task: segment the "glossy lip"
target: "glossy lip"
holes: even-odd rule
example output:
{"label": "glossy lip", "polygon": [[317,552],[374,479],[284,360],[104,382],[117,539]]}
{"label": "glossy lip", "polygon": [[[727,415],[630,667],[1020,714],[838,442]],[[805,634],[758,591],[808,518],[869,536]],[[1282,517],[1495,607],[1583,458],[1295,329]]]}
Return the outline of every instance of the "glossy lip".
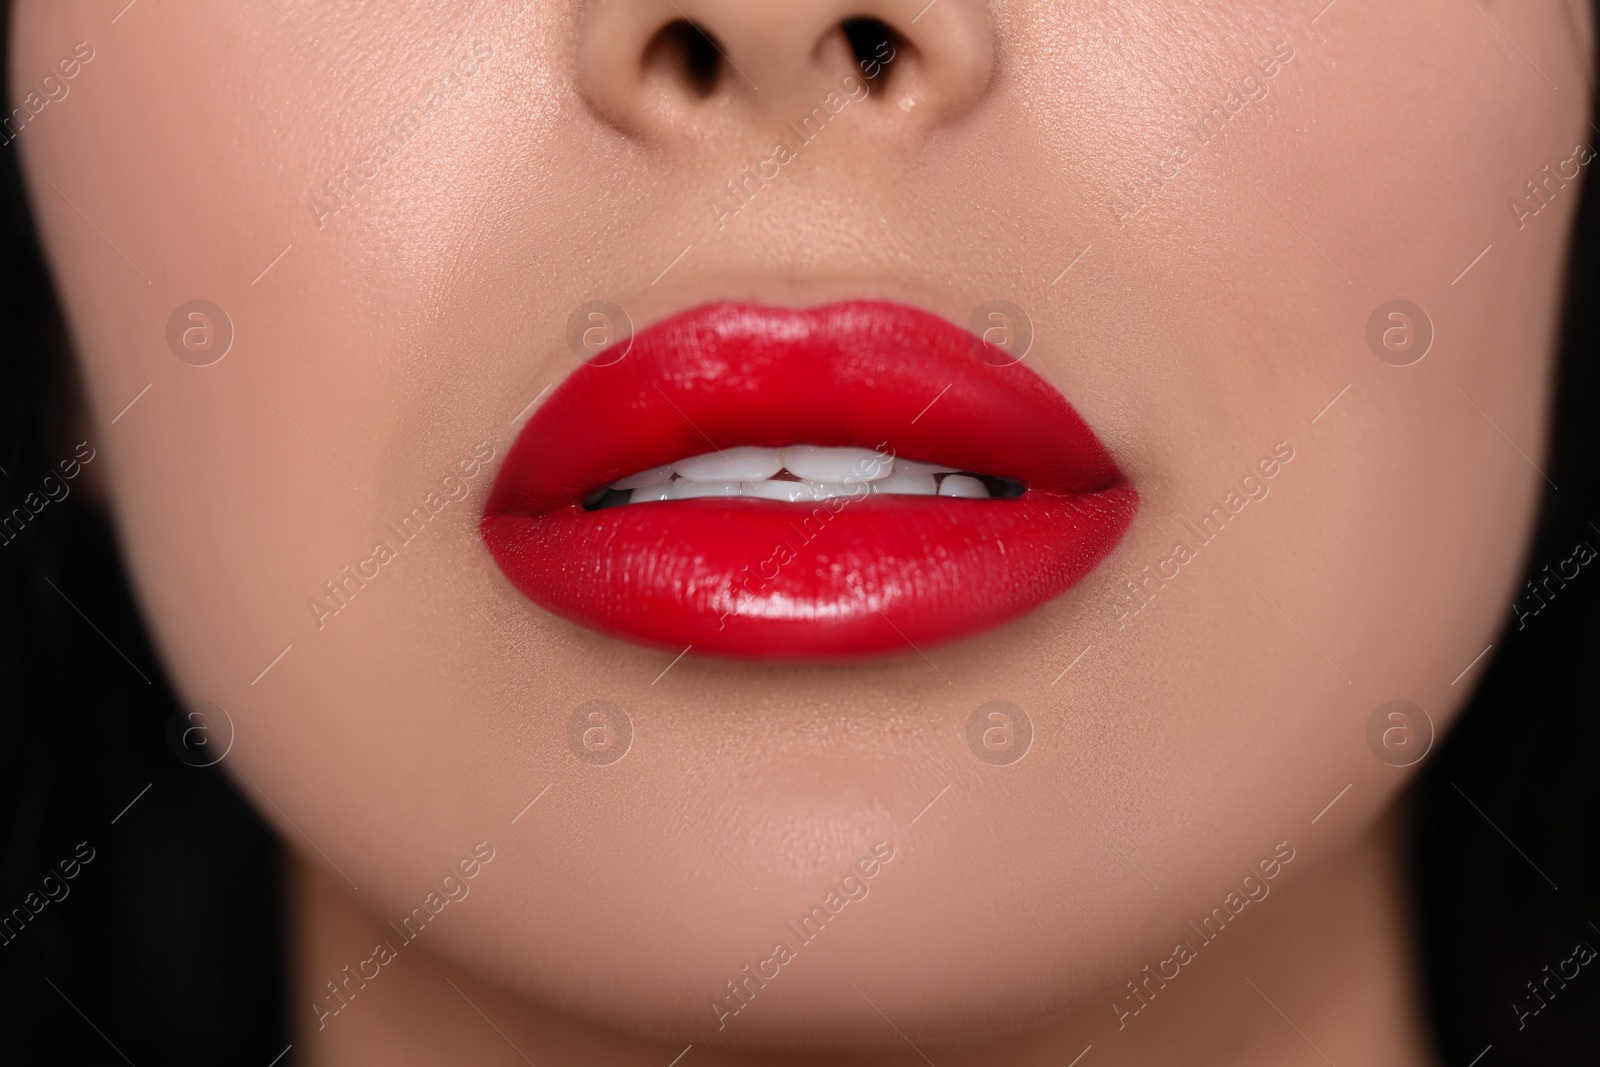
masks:
{"label": "glossy lip", "polygon": [[[491,554],[515,587],[550,612],[604,633],[660,647],[752,659],[830,659],[910,651],[973,635],[1019,617],[1068,591],[1116,547],[1140,500],[1093,431],[1054,387],[983,340],[935,315],[896,303],[855,301],[801,310],[722,302],[688,310],[636,334],[625,357],[612,364],[605,354],[575,371],[532,416],[505,458],[480,525]],[[635,472],[719,448],[800,444],[873,447],[908,458],[1017,480],[1027,488],[1020,498],[982,500],[885,495],[802,504],[739,498],[700,498],[585,510],[580,502],[594,490]]]}

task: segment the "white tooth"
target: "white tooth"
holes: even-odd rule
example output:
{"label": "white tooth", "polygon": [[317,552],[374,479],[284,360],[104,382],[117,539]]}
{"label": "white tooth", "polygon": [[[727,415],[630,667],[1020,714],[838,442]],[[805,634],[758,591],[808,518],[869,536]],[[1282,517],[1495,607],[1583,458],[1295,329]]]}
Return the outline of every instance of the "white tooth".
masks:
{"label": "white tooth", "polygon": [[629,504],[666,500],[671,498],[671,482],[664,482],[659,484],[643,487],[634,488],[630,493]]}
{"label": "white tooth", "polygon": [[699,482],[680,479],[670,483],[670,499],[677,500],[704,497],[727,497],[740,495],[741,483],[737,481]]}
{"label": "white tooth", "polygon": [[804,483],[812,490],[814,500],[822,500],[835,497],[847,497],[860,498],[871,494],[870,483],[858,480],[850,483],[836,482],[809,481]]}
{"label": "white tooth", "polygon": [[951,473],[959,471],[960,467],[927,463],[896,458],[894,466],[895,473],[928,474]]}
{"label": "white tooth", "polygon": [[782,469],[783,460],[779,449],[748,446],[740,446],[681,460],[672,465],[680,478],[695,482],[708,483],[733,481],[756,482],[772,478]]}
{"label": "white tooth", "polygon": [[850,479],[858,481],[873,481],[888,476],[893,470],[894,460],[891,455],[864,448],[802,446],[790,446],[783,450],[783,463],[791,473],[800,478],[813,481],[836,483]]}
{"label": "white tooth", "polygon": [[802,502],[814,500],[814,493],[812,487],[806,483],[782,480],[769,480],[744,484],[742,495],[755,498],[792,502]]}
{"label": "white tooth", "polygon": [[625,490],[649,487],[663,484],[670,480],[673,471],[673,467],[669,464],[649,469],[626,477],[615,482],[611,485],[612,489]]}
{"label": "white tooth", "polygon": [[935,495],[939,492],[936,481],[932,473],[910,473],[900,470],[900,461],[896,460],[896,470],[890,476],[870,483],[872,491],[877,494]]}
{"label": "white tooth", "polygon": [[950,497],[973,498],[990,498],[990,493],[986,486],[978,479],[967,475],[951,474],[945,476],[939,486],[938,495]]}

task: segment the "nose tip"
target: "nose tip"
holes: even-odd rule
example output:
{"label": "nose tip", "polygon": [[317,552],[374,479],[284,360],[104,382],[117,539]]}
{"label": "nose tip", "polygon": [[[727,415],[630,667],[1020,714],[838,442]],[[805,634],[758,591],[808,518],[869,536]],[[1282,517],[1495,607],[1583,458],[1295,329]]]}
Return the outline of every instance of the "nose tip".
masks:
{"label": "nose tip", "polygon": [[583,10],[577,34],[578,88],[590,108],[609,125],[646,140],[666,141],[720,116],[744,120],[773,117],[782,109],[840,88],[866,92],[880,121],[907,133],[958,119],[983,95],[995,71],[995,30],[984,0],[712,0],[594,0]]}

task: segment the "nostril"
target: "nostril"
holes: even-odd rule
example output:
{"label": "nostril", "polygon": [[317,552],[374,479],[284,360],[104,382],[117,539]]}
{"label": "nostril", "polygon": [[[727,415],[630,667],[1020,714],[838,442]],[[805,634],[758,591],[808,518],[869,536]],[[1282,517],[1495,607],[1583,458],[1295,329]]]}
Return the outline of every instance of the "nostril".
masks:
{"label": "nostril", "polygon": [[884,0],[769,0],[589,0],[568,6],[580,9],[573,45],[575,87],[592,116],[626,138],[658,146],[702,145],[713,130],[723,133],[752,122],[790,121],[795,101],[831,100],[835,90],[865,104],[878,133],[910,138],[935,127],[960,121],[990,89],[996,68],[996,36],[988,0],[917,0],[913,7]]}
{"label": "nostril", "polygon": [[888,84],[896,61],[905,57],[912,47],[907,38],[892,27],[877,18],[862,16],[846,19],[839,25],[854,54],[858,68],[871,87],[881,89]]}
{"label": "nostril", "polygon": [[650,40],[646,46],[643,58],[645,69],[680,85],[696,97],[706,98],[714,91],[721,76],[723,63],[721,48],[712,36],[690,21],[680,19],[663,26]]}

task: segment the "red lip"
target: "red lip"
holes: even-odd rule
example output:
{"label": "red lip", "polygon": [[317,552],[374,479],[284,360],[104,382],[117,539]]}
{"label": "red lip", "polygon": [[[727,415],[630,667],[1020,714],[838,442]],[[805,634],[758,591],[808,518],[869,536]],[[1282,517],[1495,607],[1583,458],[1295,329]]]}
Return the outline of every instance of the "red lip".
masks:
{"label": "red lip", "polygon": [[[744,658],[820,659],[922,649],[999,626],[1063,594],[1101,561],[1119,541],[1138,506],[1138,496],[1095,435],[1058,390],[977,337],[927,312],[885,302],[850,302],[803,310],[723,303],[693,309],[637,333],[625,357],[609,365],[605,356],[576,370],[536,411],[510,450],[488,502],[481,528],[491,553],[514,586],[547,610],[602,632],[648,644]],[[803,504],[739,498],[670,500],[589,511],[581,503],[591,491],[635,472],[723,447],[794,445],[879,447],[894,455],[1017,480],[1026,487],[1022,497],[986,500],[880,495]]]}

